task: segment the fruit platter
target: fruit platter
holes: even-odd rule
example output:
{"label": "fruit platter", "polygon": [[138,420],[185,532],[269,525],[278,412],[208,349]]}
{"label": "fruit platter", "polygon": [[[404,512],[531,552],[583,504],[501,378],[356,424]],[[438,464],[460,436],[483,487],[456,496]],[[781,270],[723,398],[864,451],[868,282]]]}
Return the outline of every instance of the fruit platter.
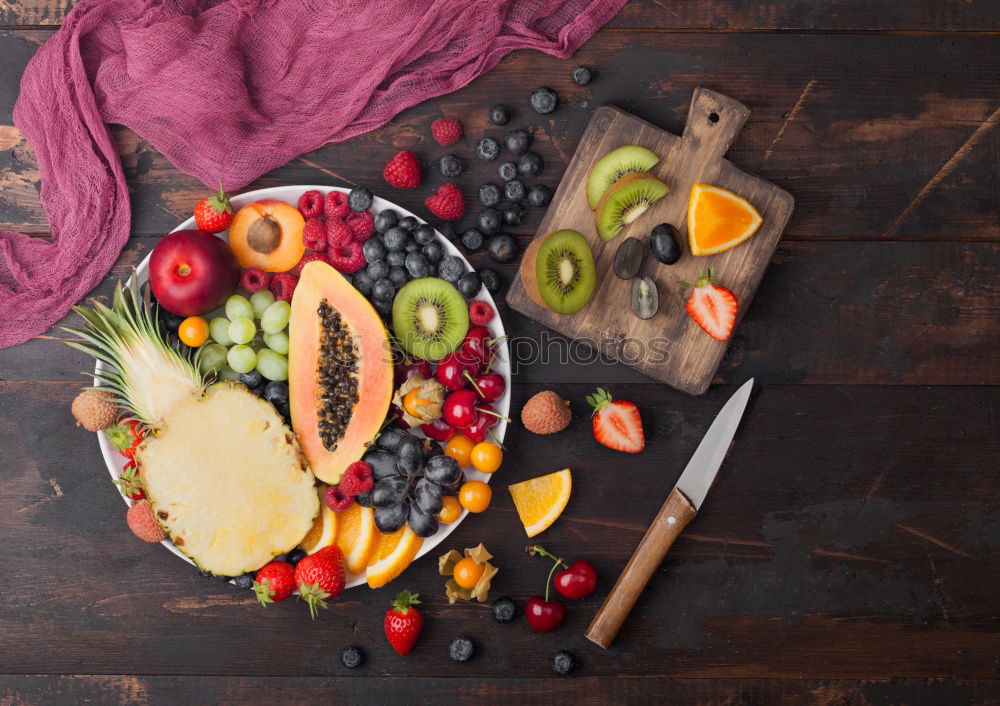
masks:
{"label": "fruit platter", "polygon": [[[106,467],[131,508],[155,499],[156,522],[129,517],[134,533],[161,544],[202,571],[250,585],[261,566],[290,553],[297,559],[336,544],[344,555],[344,588],[384,585],[444,540],[470,512],[482,512],[489,503],[489,479],[500,464],[510,402],[510,367],[505,332],[491,294],[454,245],[413,214],[362,189],[282,185],[229,197],[220,190],[205,209],[164,237],[116,293],[112,306],[80,311],[86,320],[82,348],[113,347],[134,332],[108,333],[107,319],[124,320],[148,348],[131,364],[122,349],[98,356],[94,383],[117,390],[133,416],[97,431]],[[146,444],[135,417],[157,432]],[[275,580],[264,586],[263,603],[274,599]],[[318,592],[309,608],[331,596]],[[214,443],[190,443],[209,436]]]}

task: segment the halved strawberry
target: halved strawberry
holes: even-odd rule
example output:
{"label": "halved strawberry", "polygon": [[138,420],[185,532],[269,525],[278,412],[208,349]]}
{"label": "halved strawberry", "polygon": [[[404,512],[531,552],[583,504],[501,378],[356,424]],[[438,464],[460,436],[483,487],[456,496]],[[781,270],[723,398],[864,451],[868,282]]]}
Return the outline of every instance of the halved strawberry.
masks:
{"label": "halved strawberry", "polygon": [[738,303],[734,294],[724,287],[712,283],[713,270],[709,269],[705,274],[699,273],[699,277],[693,285],[681,281],[682,286],[694,288],[686,304],[686,310],[693,320],[711,336],[720,341],[725,341],[730,337],[735,321],[738,308]]}
{"label": "halved strawberry", "polygon": [[644,449],[644,433],[640,414],[636,406],[629,401],[615,400],[604,388],[598,388],[595,393],[587,397],[587,402],[594,407],[593,418],[593,433],[597,441],[608,448],[629,453],[638,453]]}

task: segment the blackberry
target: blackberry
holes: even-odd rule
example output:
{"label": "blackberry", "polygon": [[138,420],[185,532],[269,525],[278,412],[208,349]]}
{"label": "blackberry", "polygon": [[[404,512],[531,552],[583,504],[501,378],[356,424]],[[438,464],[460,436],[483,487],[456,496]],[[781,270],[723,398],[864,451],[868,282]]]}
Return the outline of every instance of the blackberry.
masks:
{"label": "blackberry", "polygon": [[387,254],[385,262],[391,267],[403,267],[405,260],[405,253],[402,251],[392,251]]}
{"label": "blackberry", "polygon": [[494,207],[500,204],[502,193],[500,187],[495,184],[484,184],[479,189],[479,200],[484,207]]}
{"label": "blackberry", "polygon": [[500,126],[507,124],[511,117],[512,111],[508,106],[502,105],[494,105],[489,112],[489,120],[490,124]]}
{"label": "blackberry", "polygon": [[384,209],[376,215],[374,223],[376,231],[380,233],[384,233],[390,228],[397,225],[399,220],[398,215],[393,209]]}
{"label": "blackberry", "polygon": [[367,263],[372,263],[384,259],[387,253],[387,249],[385,244],[381,238],[373,237],[365,241],[362,247],[363,254]]}
{"label": "blackberry", "polygon": [[439,163],[439,168],[442,174],[447,177],[458,177],[464,170],[464,163],[459,157],[453,154],[447,154],[440,158]]}
{"label": "blackberry", "polygon": [[507,148],[513,155],[522,155],[526,153],[530,147],[531,141],[531,135],[527,130],[521,129],[511,130],[506,137],[506,142]]}
{"label": "blackberry", "polygon": [[373,262],[369,262],[365,270],[373,282],[388,277],[389,265],[385,260],[377,260]]}
{"label": "blackberry", "polygon": [[296,548],[289,552],[287,556],[286,561],[292,565],[295,566],[306,556],[306,552],[300,548]]}
{"label": "blackberry", "polygon": [[470,638],[463,636],[458,636],[452,640],[448,648],[448,652],[449,656],[453,661],[462,663],[467,661],[474,655],[474,647]]}
{"label": "blackberry", "polygon": [[502,597],[492,602],[492,612],[494,619],[497,623],[504,624],[510,623],[516,615],[517,609],[516,603],[510,597]]}
{"label": "blackberry", "polygon": [[551,88],[542,86],[536,89],[531,95],[529,101],[532,108],[539,114],[549,114],[556,110],[559,102],[558,95]]}
{"label": "blackberry", "polygon": [[479,274],[484,287],[485,287],[490,294],[497,294],[502,286],[502,280],[499,274],[494,270],[490,268],[484,268],[479,270]]}
{"label": "blackberry", "polygon": [[542,159],[537,153],[531,152],[527,152],[519,158],[518,165],[518,171],[521,176],[537,176],[541,174],[544,168],[544,163]]}
{"label": "blackberry", "polygon": [[416,243],[422,246],[427,244],[435,240],[435,235],[434,230],[429,224],[422,224],[417,227],[413,233],[413,238]]}
{"label": "blackberry", "polygon": [[520,225],[522,221],[524,213],[524,207],[519,203],[511,203],[501,207],[501,211],[505,225],[514,226]]}
{"label": "blackberry", "polygon": [[536,184],[530,187],[527,194],[527,198],[529,205],[539,207],[547,205],[550,202],[552,194],[550,189],[544,185]]}
{"label": "blackberry", "polygon": [[240,382],[247,387],[252,389],[257,387],[261,384],[263,377],[260,372],[256,370],[253,370],[249,372],[240,374],[239,377]]}
{"label": "blackberry", "polygon": [[502,214],[495,208],[487,208],[479,213],[477,220],[479,230],[485,235],[492,235],[500,231],[502,220]]}
{"label": "blackberry", "polygon": [[388,278],[391,283],[395,286],[397,290],[407,283],[410,279],[406,269],[402,266],[398,266],[394,267],[391,267]]}
{"label": "blackberry", "polygon": [[525,197],[525,186],[523,182],[517,179],[515,179],[508,182],[505,186],[504,192],[506,199],[513,203],[520,203]]}
{"label": "blackberry", "polygon": [[572,74],[572,79],[577,85],[584,86],[588,85],[591,81],[593,76],[591,71],[589,68],[582,66],[578,66],[573,69]]}
{"label": "blackberry", "polygon": [[380,302],[391,302],[395,294],[395,285],[386,277],[377,280],[373,282],[371,293],[372,300],[377,303]]}
{"label": "blackberry", "polygon": [[519,253],[519,246],[516,240],[511,236],[507,234],[499,234],[490,239],[488,250],[491,258],[496,262],[500,264],[507,264],[515,260]]}
{"label": "blackberry", "polygon": [[577,661],[573,654],[564,650],[558,652],[553,656],[551,666],[554,673],[561,676],[567,676],[574,671],[577,665]]}
{"label": "blackberry", "polygon": [[441,244],[435,240],[423,246],[422,253],[429,263],[434,264],[440,262],[443,256],[443,248]]}
{"label": "blackberry", "polygon": [[252,589],[255,580],[255,576],[253,572],[247,573],[235,578],[234,582],[237,589],[246,590]]}
{"label": "blackberry", "polygon": [[362,212],[367,211],[373,206],[373,193],[368,189],[361,186],[350,191],[348,198],[348,204],[351,210],[355,212]]}
{"label": "blackberry", "polygon": [[517,174],[517,166],[512,162],[504,162],[499,166],[498,171],[500,178],[504,181],[509,181],[516,178]]}
{"label": "blackberry", "polygon": [[490,161],[494,160],[498,157],[500,149],[500,145],[494,138],[486,137],[479,141],[476,148],[476,154],[479,159],[486,161]]}
{"label": "blackberry", "polygon": [[411,253],[406,255],[405,264],[405,268],[409,275],[415,279],[429,276],[429,264],[426,258],[421,253]]}
{"label": "blackberry", "polygon": [[419,223],[417,219],[413,216],[407,216],[399,220],[398,226],[407,232],[412,232],[418,227]]}
{"label": "blackberry", "polygon": [[465,270],[462,258],[458,256],[446,256],[440,262],[438,268],[438,277],[453,284],[458,282]]}
{"label": "blackberry", "polygon": [[384,234],[382,239],[385,247],[388,251],[399,251],[403,249],[408,238],[408,233],[400,227],[396,226],[391,228]]}
{"label": "blackberry", "polygon": [[364,657],[362,651],[357,647],[352,645],[344,648],[341,653],[341,661],[344,666],[351,669],[359,667],[363,663]]}
{"label": "blackberry", "polygon": [[482,285],[479,275],[475,272],[465,272],[455,284],[455,285],[461,295],[467,300],[473,299],[478,293]]}
{"label": "blackberry", "polygon": [[369,296],[374,281],[365,269],[362,269],[355,273],[352,278],[352,284],[357,290],[365,296]]}
{"label": "blackberry", "polygon": [[470,252],[476,252],[482,248],[484,241],[484,235],[478,230],[473,228],[466,231],[462,238],[462,245]]}

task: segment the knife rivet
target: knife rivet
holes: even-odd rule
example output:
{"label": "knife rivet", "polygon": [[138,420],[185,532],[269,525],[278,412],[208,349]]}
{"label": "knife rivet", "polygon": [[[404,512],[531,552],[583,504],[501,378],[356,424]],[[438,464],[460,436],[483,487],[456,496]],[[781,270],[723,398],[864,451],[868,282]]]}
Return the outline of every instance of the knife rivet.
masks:
{"label": "knife rivet", "polygon": [[668,516],[667,521],[669,525],[673,525],[676,524],[677,519],[673,516]]}

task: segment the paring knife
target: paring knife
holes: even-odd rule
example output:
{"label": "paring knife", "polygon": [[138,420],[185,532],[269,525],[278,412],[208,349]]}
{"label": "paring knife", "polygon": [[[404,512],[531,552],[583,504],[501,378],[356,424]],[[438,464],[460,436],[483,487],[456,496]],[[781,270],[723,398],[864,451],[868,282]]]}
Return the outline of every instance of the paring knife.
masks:
{"label": "paring knife", "polygon": [[748,401],[754,381],[750,379],[733,394],[715,418],[653,522],[643,537],[628,563],[591,623],[586,633],[588,639],[605,648],[611,644],[635,603],[675,540],[699,510],[727,453]]}

